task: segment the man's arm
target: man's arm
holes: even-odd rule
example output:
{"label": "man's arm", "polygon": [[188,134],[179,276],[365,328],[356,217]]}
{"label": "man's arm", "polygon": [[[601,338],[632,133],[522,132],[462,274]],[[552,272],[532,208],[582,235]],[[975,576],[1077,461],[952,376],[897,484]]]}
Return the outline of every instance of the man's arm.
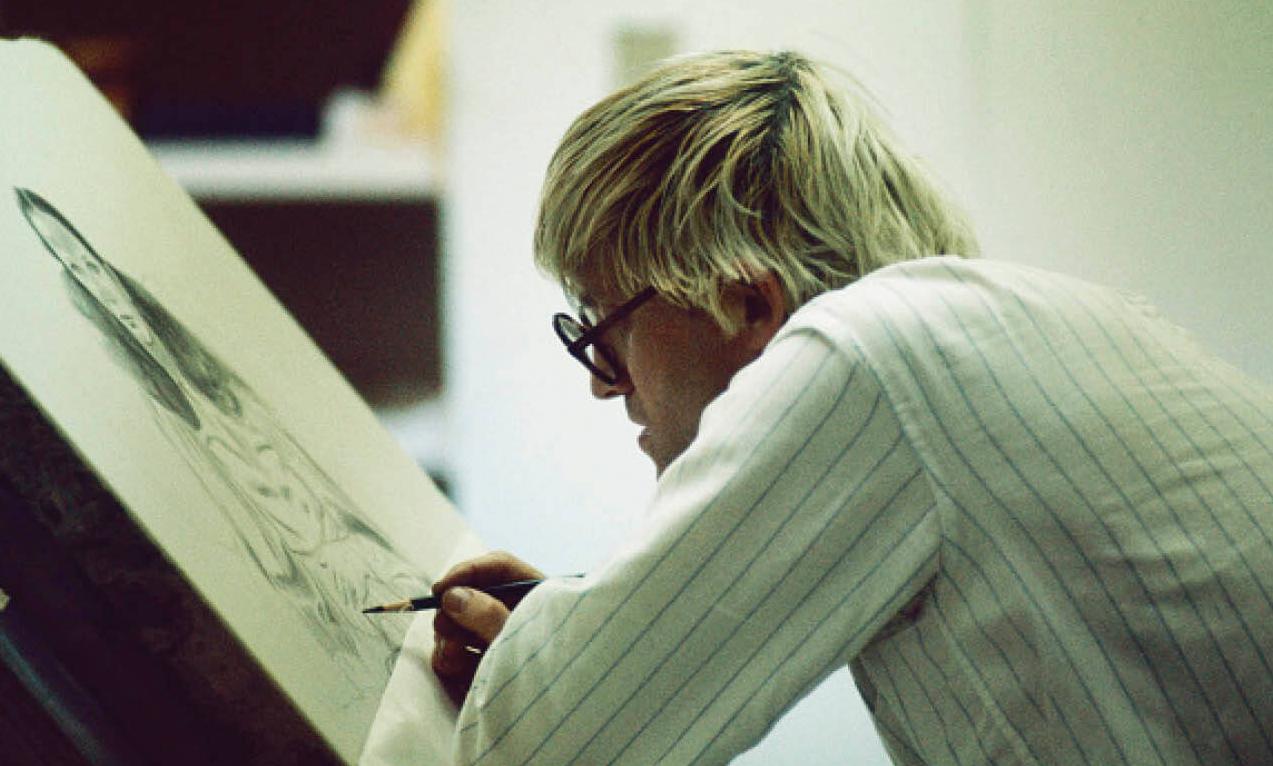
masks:
{"label": "man's arm", "polygon": [[698,439],[664,474],[653,505],[651,529],[602,570],[582,580],[548,582],[536,589],[514,610],[484,656],[461,713],[456,740],[457,763],[495,763],[722,762],[754,744],[789,707],[850,658],[930,580],[936,569],[938,526],[928,483],[867,363],[808,328],[785,334],[706,410]]}

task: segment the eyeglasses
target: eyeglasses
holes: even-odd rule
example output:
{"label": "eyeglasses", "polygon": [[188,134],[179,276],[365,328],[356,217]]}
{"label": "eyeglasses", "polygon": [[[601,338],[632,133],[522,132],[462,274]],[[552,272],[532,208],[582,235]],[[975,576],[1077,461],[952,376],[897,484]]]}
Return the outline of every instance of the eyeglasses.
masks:
{"label": "eyeglasses", "polygon": [[566,347],[567,351],[599,379],[609,385],[616,385],[625,374],[611,351],[600,342],[604,333],[616,323],[634,311],[658,292],[652,287],[648,287],[615,309],[594,326],[586,319],[580,320],[568,314],[562,313],[555,314],[552,319],[553,328]]}

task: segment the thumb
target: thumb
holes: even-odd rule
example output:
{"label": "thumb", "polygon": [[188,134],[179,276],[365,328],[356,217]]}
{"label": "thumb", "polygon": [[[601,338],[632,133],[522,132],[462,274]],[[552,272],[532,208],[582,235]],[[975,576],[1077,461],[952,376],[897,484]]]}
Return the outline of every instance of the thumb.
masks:
{"label": "thumb", "polygon": [[509,609],[501,602],[492,596],[468,587],[452,587],[443,594],[442,606],[447,615],[459,625],[481,638],[489,645],[501,631],[509,615]]}

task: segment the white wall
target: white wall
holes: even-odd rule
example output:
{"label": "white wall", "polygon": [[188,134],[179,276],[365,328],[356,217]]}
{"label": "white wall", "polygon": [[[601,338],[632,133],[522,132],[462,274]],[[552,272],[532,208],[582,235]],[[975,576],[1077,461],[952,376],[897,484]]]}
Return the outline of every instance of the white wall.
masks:
{"label": "white wall", "polygon": [[[1028,262],[1144,291],[1230,358],[1266,379],[1273,379],[1273,354],[1266,341],[1273,267],[1263,253],[1273,229],[1270,10],[1257,0],[1190,3],[1078,0],[1021,3],[951,0],[907,3],[794,0],[773,4],[644,2],[464,0],[453,3],[452,76],[445,217],[447,394],[454,439],[450,455],[456,500],[488,545],[506,548],[552,572],[584,571],[596,564],[637,522],[654,480],[619,403],[590,400],[585,373],[562,350],[549,328],[548,316],[564,307],[558,290],[534,272],[529,247],[541,175],[558,138],[575,114],[616,86],[614,40],[624,24],[672,30],[684,50],[724,47],[793,47],[848,68],[881,97],[897,130],[972,208],[988,256]],[[847,674],[837,675],[741,762],[772,764],[886,763]]]}
{"label": "white wall", "polygon": [[1159,307],[1223,356],[1265,381],[1273,381],[1273,246],[1273,4],[1262,0],[1033,0],[1025,3],[969,1],[969,52],[974,73],[974,142],[969,149],[977,174],[972,204],[986,252],[994,257],[1023,261],[1146,293]]}

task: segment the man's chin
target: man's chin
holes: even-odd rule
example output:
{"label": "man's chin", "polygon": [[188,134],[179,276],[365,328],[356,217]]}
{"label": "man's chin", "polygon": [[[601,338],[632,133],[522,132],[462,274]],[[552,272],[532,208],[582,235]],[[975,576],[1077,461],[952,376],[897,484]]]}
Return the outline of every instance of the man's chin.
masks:
{"label": "man's chin", "polygon": [[641,451],[652,457],[652,437],[648,428],[644,428],[637,437],[638,446]]}
{"label": "man's chin", "polygon": [[664,459],[661,455],[648,428],[643,430],[638,437],[638,446],[641,451],[649,457],[655,468],[656,478],[662,475],[670,460]]}

